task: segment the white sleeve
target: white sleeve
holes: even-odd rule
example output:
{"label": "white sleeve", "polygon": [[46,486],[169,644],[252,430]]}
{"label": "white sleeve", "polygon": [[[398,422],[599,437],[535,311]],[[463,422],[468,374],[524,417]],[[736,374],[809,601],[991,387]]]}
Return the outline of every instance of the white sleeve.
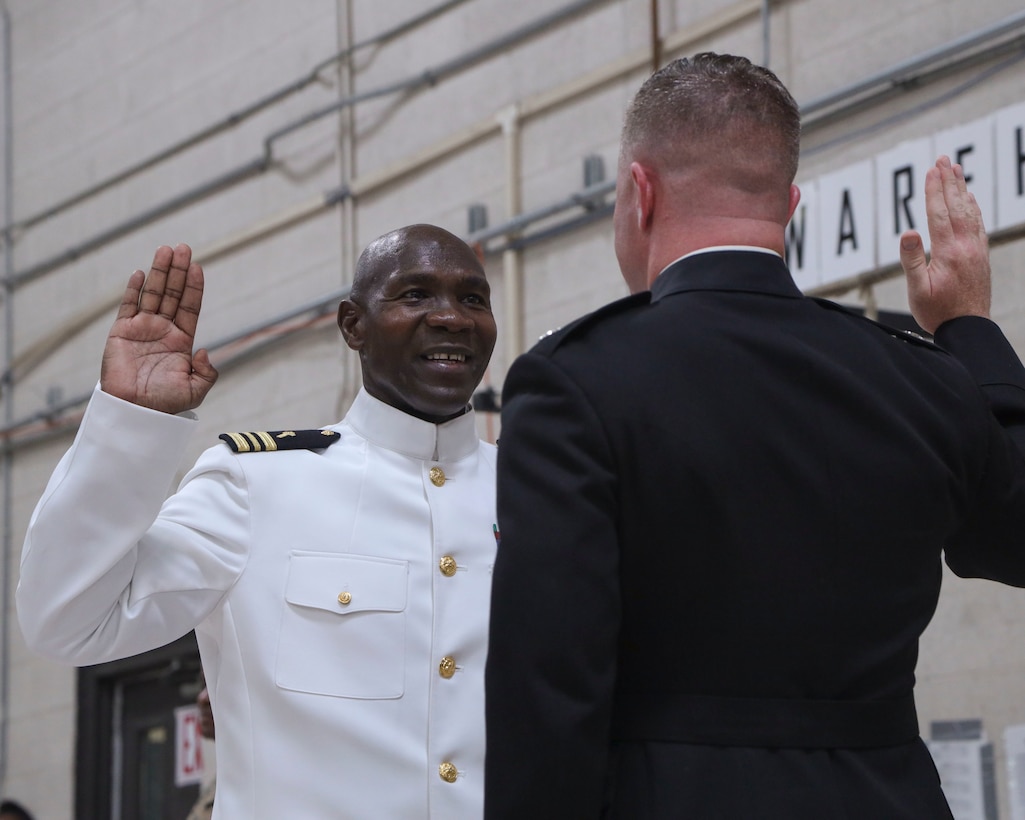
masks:
{"label": "white sleeve", "polygon": [[236,458],[224,445],[207,450],[182,482],[177,493],[165,501],[182,453],[195,425],[192,420],[134,406],[96,389],[73,445],[57,466],[31,518],[23,550],[16,608],[27,646],[50,659],[77,665],[94,664],[132,655],[169,643],[193,629],[215,608],[244,568],[248,551],[249,516],[247,484]]}

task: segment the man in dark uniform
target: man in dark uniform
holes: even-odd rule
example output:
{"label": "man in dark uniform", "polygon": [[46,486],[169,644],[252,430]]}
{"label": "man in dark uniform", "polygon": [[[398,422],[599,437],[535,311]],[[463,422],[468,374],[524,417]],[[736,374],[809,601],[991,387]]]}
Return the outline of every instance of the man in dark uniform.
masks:
{"label": "man in dark uniform", "polygon": [[799,108],[774,74],[740,57],[703,55],[668,65],[645,82],[627,113],[620,158],[615,221],[617,257],[633,294],[553,334],[515,362],[505,384],[498,472],[498,503],[502,542],[494,572],[487,692],[486,818],[739,820],[743,818],[934,820],[951,816],[918,726],[912,693],[918,642],[938,602],[943,557],[956,574],[1025,585],[1025,462],[1013,441],[1025,442],[1025,371],[999,330],[989,320],[989,262],[981,216],[958,167],[941,157],[926,183],[933,256],[928,265],[916,233],[901,239],[913,311],[938,344],[894,332],[798,291],[783,260],[785,226],[798,203]]}

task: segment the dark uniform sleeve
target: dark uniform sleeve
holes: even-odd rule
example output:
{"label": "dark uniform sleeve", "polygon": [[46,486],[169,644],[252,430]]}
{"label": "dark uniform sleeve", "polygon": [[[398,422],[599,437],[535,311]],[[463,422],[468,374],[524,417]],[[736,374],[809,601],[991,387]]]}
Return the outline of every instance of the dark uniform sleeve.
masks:
{"label": "dark uniform sleeve", "polygon": [[943,324],[936,332],[935,341],[964,365],[985,395],[994,420],[989,438],[984,478],[977,492],[973,513],[957,535],[946,546],[946,562],[959,576],[986,578],[1017,586],[1025,586],[1025,433],[1025,368],[997,325],[983,317],[963,317]]}
{"label": "dark uniform sleeve", "polygon": [[1020,450],[1025,451],[1025,368],[998,326],[987,318],[969,316],[946,322],[938,329],[935,337],[936,343],[949,352],[963,364],[986,394],[995,415],[1015,441]]}
{"label": "dark uniform sleeve", "polygon": [[532,352],[516,360],[505,383],[498,461],[498,512],[501,541],[494,572],[486,685],[487,735],[485,819],[528,818],[535,820],[567,820],[599,817],[606,768],[620,606],[619,594],[615,470],[602,426],[587,398],[552,360]]}

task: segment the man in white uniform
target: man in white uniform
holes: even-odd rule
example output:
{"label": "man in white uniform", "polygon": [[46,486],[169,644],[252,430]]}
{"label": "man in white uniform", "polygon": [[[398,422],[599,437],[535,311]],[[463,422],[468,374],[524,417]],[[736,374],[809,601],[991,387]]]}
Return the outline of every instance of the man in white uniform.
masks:
{"label": "man in white uniform", "polygon": [[158,248],[150,274],[133,273],[104,352],[100,381],[71,449],[60,462],[32,518],[25,542],[17,601],[21,625],[30,647],[49,658],[82,666],[146,652],[196,629],[217,725],[217,820],[272,818],[398,820],[479,818],[482,813],[484,738],[483,676],[491,570],[497,541],[494,511],[495,447],[479,441],[469,401],[484,372],[497,338],[488,284],[477,255],[456,236],[433,226],[415,225],[375,239],[360,258],[351,294],[339,307],[338,323],[347,345],[359,353],[365,384],[343,421],[323,430],[230,434],[204,454],[165,503],[180,455],[195,423],[192,415],[218,376],[204,350],[192,352],[204,278],[187,245]]}

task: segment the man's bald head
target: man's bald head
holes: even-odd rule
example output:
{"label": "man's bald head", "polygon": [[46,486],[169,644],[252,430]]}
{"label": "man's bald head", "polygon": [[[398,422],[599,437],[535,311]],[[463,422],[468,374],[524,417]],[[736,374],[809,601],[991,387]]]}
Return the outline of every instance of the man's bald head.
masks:
{"label": "man's bald head", "polygon": [[359,353],[364,387],[371,396],[414,416],[437,424],[465,412],[471,396],[485,373],[496,339],[497,330],[490,302],[490,290],[481,261],[468,245],[452,233],[433,225],[417,224],[397,229],[371,242],[360,257],[349,298],[340,304],[337,321],[347,345]]}
{"label": "man's bald head", "polygon": [[399,228],[377,238],[367,245],[358,260],[349,298],[361,305],[381,283],[387,275],[395,271],[414,269],[425,265],[432,268],[458,261],[460,267],[473,267],[484,275],[483,267],[476,253],[462,239],[448,231],[435,225],[420,223]]}

